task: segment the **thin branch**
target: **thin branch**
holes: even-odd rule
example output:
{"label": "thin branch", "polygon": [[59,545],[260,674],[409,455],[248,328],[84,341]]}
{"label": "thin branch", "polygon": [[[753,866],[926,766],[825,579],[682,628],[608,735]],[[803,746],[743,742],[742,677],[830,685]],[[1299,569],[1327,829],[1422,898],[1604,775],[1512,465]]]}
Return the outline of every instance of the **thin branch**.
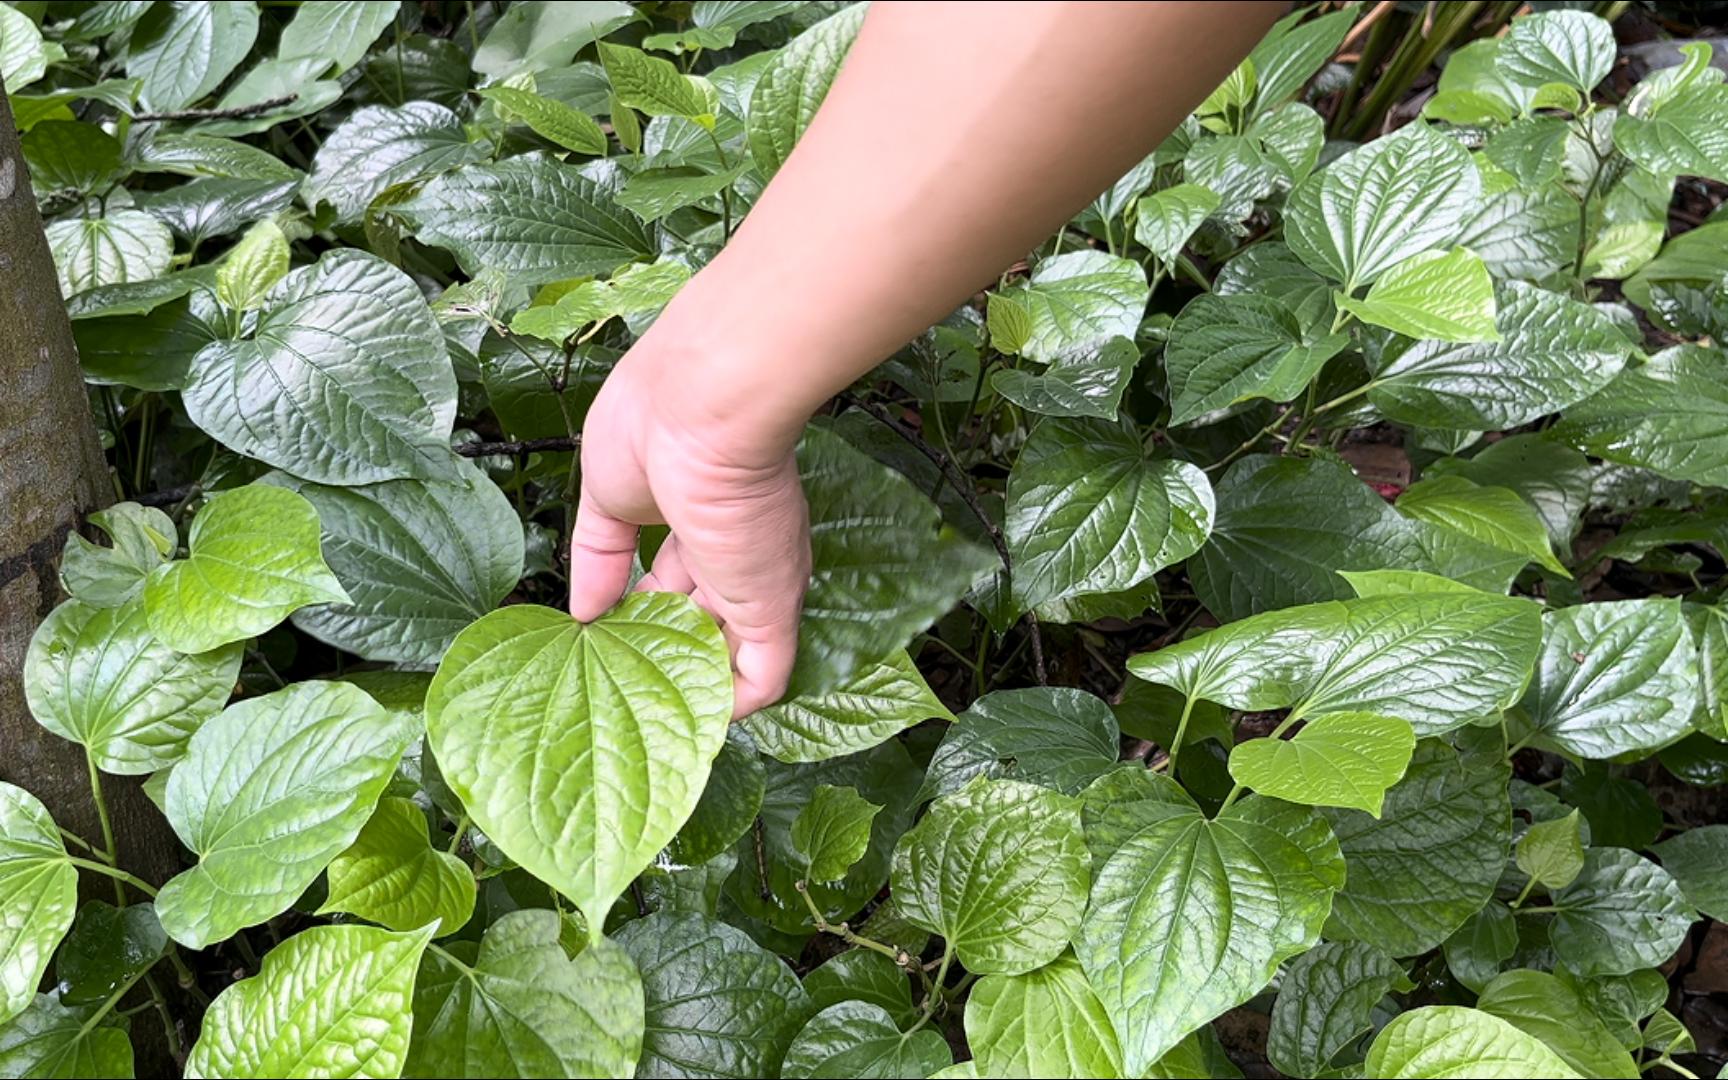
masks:
{"label": "thin branch", "polygon": [[515,456],[525,453],[574,451],[580,448],[580,435],[538,438],[514,442],[473,442],[461,444],[454,448],[457,454],[469,458],[496,456]]}
{"label": "thin branch", "polygon": [[136,122],[149,122],[217,119],[241,119],[255,117],[292,103],[298,99],[299,94],[289,94],[250,104],[223,108],[178,110],[136,114],[132,119]]}
{"label": "thin branch", "polygon": [[132,501],[144,506],[160,508],[174,506],[199,490],[198,484],[188,484],[153,492],[140,493],[134,496]]}

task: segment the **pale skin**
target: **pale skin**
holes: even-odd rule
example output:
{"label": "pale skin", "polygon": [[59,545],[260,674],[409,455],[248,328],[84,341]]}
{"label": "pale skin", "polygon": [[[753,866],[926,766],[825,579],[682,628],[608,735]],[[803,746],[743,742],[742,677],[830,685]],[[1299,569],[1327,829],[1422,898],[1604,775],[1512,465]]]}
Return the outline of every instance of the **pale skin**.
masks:
{"label": "pale skin", "polygon": [[626,590],[641,525],[667,524],[671,532],[637,589],[685,592],[718,620],[733,655],[735,715],[743,716],[781,698],[795,657],[798,619],[810,569],[809,528],[792,451],[807,420],[824,402],[998,276],[1154,148],[1242,59],[1286,6],[1281,3],[902,3],[877,0],[815,120],[724,251],[691,281],[611,373],[586,419],[581,459],[583,483],[571,548],[571,615],[588,622],[608,610]]}

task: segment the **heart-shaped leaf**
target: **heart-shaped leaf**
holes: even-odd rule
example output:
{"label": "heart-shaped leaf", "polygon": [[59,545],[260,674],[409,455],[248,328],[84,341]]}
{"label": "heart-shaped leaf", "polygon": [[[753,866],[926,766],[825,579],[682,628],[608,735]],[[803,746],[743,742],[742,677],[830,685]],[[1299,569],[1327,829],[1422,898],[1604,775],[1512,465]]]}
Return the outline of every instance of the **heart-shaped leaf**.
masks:
{"label": "heart-shaped leaf", "polygon": [[475,905],[475,880],[467,865],[453,855],[435,849],[428,840],[426,815],[411,799],[383,798],[351,846],[332,860],[328,868],[328,895],[318,913],[345,912],[404,933],[437,922],[439,935],[453,934],[467,922]]}
{"label": "heart-shaped leaf", "polygon": [[77,901],[78,872],[69,860],[56,825],[46,808],[31,794],[11,784],[0,781],[0,1024],[29,1007],[56,947],[72,923]]}
{"label": "heart-shaped leaf", "polygon": [[1250,740],[1231,749],[1229,767],[1233,779],[1263,795],[1308,805],[1354,808],[1379,817],[1386,790],[1402,777],[1417,741],[1408,721],[1366,713],[1333,713],[1313,719],[1289,740],[1267,738]]}

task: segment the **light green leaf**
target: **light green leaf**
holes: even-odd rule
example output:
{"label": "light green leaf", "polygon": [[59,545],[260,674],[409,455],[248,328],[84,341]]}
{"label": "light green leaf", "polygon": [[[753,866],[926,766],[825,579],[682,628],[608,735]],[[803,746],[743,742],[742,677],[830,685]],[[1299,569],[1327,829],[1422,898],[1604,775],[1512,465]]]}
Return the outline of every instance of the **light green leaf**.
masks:
{"label": "light green leaf", "polygon": [[277,472],[264,481],[298,492],[312,504],[320,519],[327,562],[350,598],[350,602],[297,610],[294,625],[317,638],[370,660],[434,664],[461,630],[498,606],[522,578],[524,555],[523,529],[509,500],[477,467],[462,462],[456,483],[398,480],[349,488],[306,483]]}
{"label": "light green leaf", "polygon": [[552,1076],[629,1078],[633,1076],[643,1043],[644,1011],[642,982],[629,955],[612,941],[596,940],[571,959],[563,943],[566,920],[549,910],[526,909],[508,912],[488,927],[475,955],[459,943],[427,954],[415,989],[413,1039],[402,1075],[406,1077],[522,1078]]}
{"label": "light green leaf", "polygon": [[290,252],[287,237],[275,222],[267,220],[257,223],[243,235],[217,269],[216,296],[226,306],[244,311],[254,310],[262,306],[265,296],[289,271]]}
{"label": "light green leaf", "polygon": [[968,970],[984,974],[1018,974],[1038,968],[1060,956],[1080,928],[1089,876],[1077,802],[1047,789],[1017,781],[980,778],[956,793],[937,799],[923,819],[902,839],[895,852],[892,876],[894,893],[907,919],[942,936]]}
{"label": "light green leaf", "polygon": [[1538,735],[1555,746],[1584,757],[1605,758],[1637,750],[1653,750],[1679,739],[1691,730],[1699,679],[1696,649],[1677,598],[1646,597],[1642,599],[1585,604],[1550,612],[1544,618],[1542,646],[1535,673],[1522,705]]}
{"label": "light green leaf", "polygon": [[1320,1076],[1328,1071],[1334,1058],[1373,1027],[1374,1012],[1383,997],[1406,978],[1400,965],[1373,944],[1352,942],[1326,942],[1290,961],[1284,968],[1267,1038],[1267,1057],[1280,1072],[1289,1076]]}
{"label": "light green leaf", "polygon": [[810,123],[829,90],[863,22],[866,6],[853,4],[809,27],[776,55],[761,74],[750,97],[747,131],[751,156],[758,171],[767,179],[780,168]]}
{"label": "light green leaf", "polygon": [[656,221],[684,207],[695,205],[720,194],[732,186],[744,172],[744,166],[739,165],[718,173],[708,173],[697,167],[685,166],[646,170],[630,177],[616,196],[616,201],[645,221]]}
{"label": "light green leaf", "polygon": [[1328,939],[1370,942],[1397,956],[1413,956],[1438,946],[1490,900],[1511,851],[1511,809],[1507,790],[1508,770],[1503,761],[1463,756],[1435,740],[1420,743],[1402,781],[1388,792],[1380,820],[1352,810],[1323,810],[1351,867],[1349,882],[1336,899],[1326,929]]}
{"label": "light green leaf", "polygon": [[1285,239],[1291,249],[1312,269],[1344,285],[1346,294],[1372,282],[1395,265],[1416,254],[1451,244],[1480,199],[1479,177],[1465,150],[1455,141],[1419,122],[1350,152],[1298,185],[1291,193],[1286,206]]}
{"label": "light green leaf", "polygon": [[54,993],[36,995],[26,1010],[0,1028],[0,1075],[21,1077],[87,1080],[100,1077],[129,1078],[134,1076],[133,1050],[126,1032],[112,1012],[105,1017],[97,1005],[67,1006]]}
{"label": "light green leaf", "polygon": [[1575,809],[1564,817],[1533,823],[1518,840],[1515,849],[1515,862],[1521,871],[1550,891],[1566,887],[1577,877],[1584,864],[1584,850],[1581,812]]}
{"label": "light green leaf", "polygon": [[534,305],[519,312],[511,319],[511,332],[561,343],[575,336],[583,327],[615,317],[654,312],[665,306],[690,278],[689,268],[680,262],[663,259],[649,264],[632,263],[620,269],[607,281],[595,280],[583,281],[558,297],[555,303]]}
{"label": "light green leaf", "polygon": [[798,449],[800,475],[809,507],[814,571],[804,601],[797,661],[792,675],[791,696],[820,694],[840,686],[873,661],[890,655],[944,614],[999,562],[994,554],[942,525],[937,507],[903,475],[867,457],[831,431],[808,427]]}
{"label": "light green leaf", "polygon": [[599,54],[618,101],[649,116],[675,116],[693,119],[705,118],[705,126],[713,123],[713,114],[706,96],[694,80],[682,74],[671,61],[649,55],[637,48],[601,41],[598,45]]}
{"label": "light green leaf", "polygon": [[1344,865],[1335,843],[1315,812],[1255,796],[1207,820],[1195,807],[1149,800],[1121,803],[1105,808],[1123,834],[1122,841],[1095,872],[1089,909],[1075,949],[1090,983],[1112,1021],[1123,1050],[1125,1076],[1140,1076],[1191,1030],[1254,996],[1268,984],[1282,961],[1315,945],[1334,890],[1344,883]]}
{"label": "light green leaf", "polygon": [[1018,353],[1037,362],[1050,363],[1073,351],[1100,346],[1115,337],[1134,337],[1150,294],[1144,269],[1135,261],[1099,251],[1088,250],[1068,253],[1039,261],[1026,286],[1008,293],[1028,317],[1028,329]]}
{"label": "light green leaf", "polygon": [[196,655],[179,654],[159,641],[149,630],[143,601],[135,596],[117,608],[98,608],[74,599],[61,605],[36,629],[25,660],[24,689],[32,714],[47,730],[86,747],[95,766],[109,773],[137,775],[172,766],[183,755],[186,742],[202,723],[221,711],[235,685],[244,652],[238,642]]}
{"label": "light green leaf", "polygon": [[131,29],[126,52],[126,74],[142,80],[141,104],[154,110],[176,110],[194,103],[218,87],[250,52],[258,32],[259,10],[253,0],[214,0],[210,2],[175,0],[154,5]]}
{"label": "light green leaf", "polygon": [[1053,1080],[1101,1080],[1123,1076],[1118,1040],[1109,1018],[1072,952],[1065,952],[1054,961],[1034,971],[1016,975],[989,974],[977,982],[968,998],[964,1019],[968,1045],[973,1049],[977,1066],[987,1076],[1041,1077]]}
{"label": "light green leaf", "polygon": [[309,502],[292,492],[259,483],[213,496],[193,519],[188,539],[189,557],[154,569],[146,582],[142,597],[150,632],[168,647],[187,653],[203,652],[263,634],[296,610],[311,604],[348,602],[350,598],[320,556],[318,516]]}
{"label": "light green leaf", "polygon": [[149,572],[173,556],[178,548],[178,532],[173,519],[159,509],[125,501],[89,514],[87,520],[109,535],[113,546],[101,547],[75,531],[68,534],[59,569],[60,580],[67,593],[88,604],[100,607],[118,607],[139,594]]}
{"label": "light green leaf", "polygon": [[603,618],[584,626],[560,611],[527,605],[504,608],[476,622],[454,640],[427,695],[426,714],[429,740],[445,777],[476,823],[506,855],[577,903],[597,938],[610,905],[678,831],[695,806],[725,737],[731,706],[729,658],[717,626],[685,596],[663,593],[633,593]]}
{"label": "light green leaf", "polygon": [[926,719],[953,720],[951,712],[937,699],[905,650],[898,650],[883,661],[865,666],[832,691],[796,696],[745,717],[739,725],[750,734],[761,751],[783,762],[823,761],[867,749]]}
{"label": "light green leaf", "polygon": [[617,935],[617,942],[632,956],[640,972],[647,1002],[646,1033],[637,1075],[669,1078],[720,1077],[747,1080],[772,1075],[809,1012],[808,999],[788,966],[734,927],[697,916],[660,914],[630,922]]}
{"label": "light green leaf", "polygon": [[314,208],[323,201],[335,207],[339,223],[360,220],[374,200],[388,189],[442,173],[474,158],[478,148],[469,142],[455,113],[431,101],[412,101],[398,108],[370,105],[355,111],[319,146],[306,184],[305,201]]}
{"label": "light green leaf", "polygon": [[49,61],[48,50],[40,30],[30,16],[10,5],[0,5],[0,80],[4,85],[9,96],[26,86],[40,79],[46,72]]}
{"label": "light green leaf", "polygon": [[1552,551],[1546,527],[1534,508],[1513,491],[1499,487],[1482,487],[1461,476],[1439,476],[1410,485],[1397,499],[1397,509],[1408,517],[1463,534],[1478,543],[1526,557],[1567,579],[1571,576]]}
{"label": "light green leaf", "polygon": [[1556,916],[1548,931],[1556,954],[1565,958],[1566,967],[1578,975],[1621,975],[1665,963],[1681,945],[1697,915],[1668,870],[1624,848],[1591,848],[1585,854],[1583,870],[1572,883],[1552,896]]}
{"label": "light green leaf", "polygon": [[1000,353],[1010,356],[1019,355],[1032,331],[1030,312],[1019,300],[1016,292],[993,291],[988,294],[987,305],[987,323],[991,346]]}
{"label": "light green leaf", "polygon": [[1674,877],[1688,901],[1709,917],[1721,921],[1728,912],[1728,825],[1707,825],[1684,831],[1652,847],[1652,851],[1662,860],[1663,867]]}
{"label": "light green leaf", "polygon": [[166,273],[173,255],[173,239],[168,227],[152,215],[137,210],[117,209],[99,218],[62,219],[49,224],[44,231],[55,263],[62,295],[69,298],[91,288],[145,281]]}
{"label": "light green leaf", "polygon": [[165,812],[183,843],[201,858],[198,864],[164,884],[155,904],[165,930],[178,942],[199,949],[285,911],[336,856],[354,842],[417,731],[418,723],[403,714],[386,711],[356,686],[307,680],[275,693],[239,702],[200,727],[168,779]]}
{"label": "light green leaf", "polygon": [[1661,351],[1646,363],[1628,368],[1596,395],[1571,409],[1552,434],[1585,452],[1617,463],[1647,467],[1665,477],[1712,485],[1728,485],[1728,382],[1722,377],[1728,362],[1720,349],[1685,344]]}
{"label": "light green leaf", "polygon": [[533,2],[511,5],[494,23],[472,58],[473,70],[497,81],[525,72],[538,72],[568,64],[586,45],[641,17],[630,4],[617,0],[580,0],[576,2]]}
{"label": "light green leaf", "polygon": [[1259,738],[1238,745],[1230,751],[1229,768],[1233,779],[1260,794],[1306,805],[1356,808],[1379,818],[1386,790],[1401,778],[1415,748],[1415,734],[1405,720],[1364,713],[1331,713],[1308,722],[1292,739]]}
{"label": "light green leaf", "polygon": [[296,1076],[390,1078],[400,1075],[407,1052],[413,1017],[411,1006],[417,970],[433,929],[402,933],[355,925],[317,926],[295,935],[268,953],[259,974],[229,986],[210,1006],[186,1066],[187,1078],[255,1078]]}
{"label": "light green leaf", "polygon": [[1336,52],[1356,17],[1356,12],[1346,9],[1303,21],[1309,11],[1297,10],[1282,18],[1254,48],[1250,56],[1258,81],[1254,107],[1261,111],[1287,100],[1299,92],[1308,81]]}
{"label": "light green leaf", "polygon": [[1183,183],[1141,198],[1136,205],[1135,222],[1135,239],[1150,250],[1165,265],[1174,264],[1183,247],[1209,215],[1218,208],[1220,200],[1216,193],[1197,184]]}
{"label": "light green leaf", "polygon": [[404,932],[438,922],[437,935],[450,935],[461,929],[475,909],[475,879],[464,862],[432,847],[425,814],[412,800],[395,797],[382,799],[352,844],[328,865],[328,895],[317,914],[343,912]]}
{"label": "light green leaf", "polygon": [[1238,403],[1260,397],[1283,403],[1299,396],[1328,360],[1348,345],[1347,335],[1333,335],[1307,341],[1301,321],[1280,299],[1264,295],[1203,293],[1185,306],[1172,326],[1164,360],[1171,390],[1171,424],[1185,424]]}
{"label": "light green leaf", "polygon": [[1608,75],[1618,50],[1608,21],[1588,12],[1561,10],[1538,13],[1514,20],[1498,49],[1497,66],[1506,78],[1533,89],[1558,82],[1587,94]]}
{"label": "light green leaf", "polygon": [[1519,970],[1500,974],[1482,990],[1476,1008],[1509,1023],[1546,1044],[1580,1074],[1587,1077],[1636,1077],[1640,1073],[1635,1061],[1569,985],[1545,971]]}
{"label": "light green leaf", "polygon": [[[990,384],[994,390],[1024,409],[1046,416],[1116,419],[1121,399],[1140,358],[1139,349],[1128,338],[1113,338],[1098,348],[1084,348],[1057,358],[1040,375],[1023,368],[1000,368],[991,375]],[[992,294],[991,310],[996,310],[995,297],[1001,294]]]}
{"label": "light green leaf", "polygon": [[1366,1074],[1388,1080],[1517,1080],[1530,1077],[1550,1077],[1556,1080],[1576,1080],[1580,1075],[1543,1043],[1501,1019],[1481,1011],[1459,1006],[1426,1006],[1399,1015],[1377,1035],[1366,1059]]}
{"label": "light green leaf", "polygon": [[1183,174],[1188,181],[1207,188],[1221,196],[1220,207],[1211,215],[1217,220],[1237,226],[1253,212],[1257,202],[1274,194],[1283,179],[1283,164],[1264,149],[1260,139],[1253,137],[1223,134],[1197,141],[1183,159]]}
{"label": "light green leaf", "polygon": [[1039,687],[992,692],[975,700],[948,731],[931,758],[921,795],[927,798],[960,792],[976,776],[1021,780],[1073,795],[1118,763],[1119,733],[1114,714],[1105,702],[1085,690],[1063,687]]}
{"label": "light green leaf", "polygon": [[1511,488],[1533,506],[1545,524],[1552,542],[1562,551],[1569,551],[1590,498],[1592,467],[1582,454],[1532,433],[1507,437],[1495,442],[1468,460],[1446,459],[1429,466],[1424,475],[1460,475],[1480,485]]}
{"label": "light green leaf", "polygon": [[[1728,90],[1718,82],[1694,85],[1665,102],[1644,101],[1644,109],[1628,108],[1619,114],[1613,128],[1614,143],[1627,157],[1651,172],[1705,177],[1720,180],[1728,173]],[[1708,51],[1709,45],[1701,43],[1681,49],[1700,47]]]}
{"label": "light green leaf", "polygon": [[391,209],[407,220],[421,242],[449,249],[471,276],[491,267],[509,273],[514,282],[529,285],[606,272],[626,262],[654,255],[655,247],[642,223],[633,215],[615,205],[608,191],[576,168],[534,152],[495,163],[468,165],[435,177],[411,197]]}
{"label": "light green leaf", "polygon": [[1182,462],[1148,459],[1137,433],[1129,423],[1051,419],[1039,425],[1017,459],[1008,483],[1005,535],[1013,557],[1015,601],[1024,608],[1083,594],[1120,592],[1199,550],[1211,529],[1214,509],[1210,483],[1196,466]]}
{"label": "light green leaf", "polygon": [[249,340],[217,341],[196,354],[184,396],[189,414],[197,425],[232,449],[311,481],[348,485],[402,478],[449,479],[457,472],[448,442],[456,408],[456,386],[442,331],[413,280],[380,257],[345,248],[325,254],[315,265],[295,270],[272,292]]}
{"label": "light green leaf", "polygon": [[1375,281],[1365,298],[1358,300],[1343,295],[1338,304],[1367,323],[1384,327],[1413,338],[1453,342],[1493,342],[1501,339],[1495,324],[1495,301],[1493,284],[1483,260],[1461,246],[1448,252],[1434,251],[1419,253],[1392,266]]}
{"label": "light green leaf", "polygon": [[341,0],[337,2],[302,5],[282,32],[278,43],[277,58],[284,61],[306,58],[316,58],[325,62],[337,73],[347,71],[359,62],[373,43],[395,19],[401,7],[395,0]]}
{"label": "light green leaf", "polygon": [[924,1077],[953,1063],[952,1051],[940,1033],[929,1027],[903,1035],[892,1017],[881,1006],[859,1001],[844,1001],[828,1007],[811,1018],[791,1043],[779,1074],[788,1079],[829,1077],[853,1080],[896,1080],[903,1077]]}
{"label": "light green leaf", "polygon": [[1270,113],[1256,119],[1249,129],[1249,135],[1260,139],[1268,157],[1286,174],[1290,183],[1299,182],[1312,173],[1325,143],[1325,122],[1316,111],[1306,104],[1291,102],[1277,108]]}
{"label": "light green leaf", "polygon": [[0,780],[0,1025],[29,1008],[55,949],[73,921],[77,900],[78,872],[68,859],[58,828],[46,808],[28,791]]}
{"label": "light green leaf", "polygon": [[816,881],[834,881],[840,879],[863,857],[868,849],[873,821],[883,807],[860,797],[855,789],[822,784],[815,787],[810,803],[800,812],[791,829],[791,839],[795,848],[807,858],[809,878]]}
{"label": "light green leaf", "polygon": [[1429,568],[1430,561],[1413,526],[1343,464],[1323,459],[1251,455],[1235,463],[1215,486],[1217,509],[1211,537],[1188,567],[1203,606],[1222,620],[1239,619],[1257,612],[1351,595],[1338,570]]}

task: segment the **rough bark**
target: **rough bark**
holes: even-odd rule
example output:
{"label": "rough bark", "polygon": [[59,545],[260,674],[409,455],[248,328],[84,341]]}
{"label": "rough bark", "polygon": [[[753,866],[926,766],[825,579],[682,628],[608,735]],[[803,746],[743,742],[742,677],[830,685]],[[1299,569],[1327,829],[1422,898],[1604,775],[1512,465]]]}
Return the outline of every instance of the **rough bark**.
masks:
{"label": "rough bark", "polygon": [[[98,844],[101,836],[82,749],[36,725],[24,701],[21,673],[28,642],[37,625],[61,598],[56,567],[68,533],[81,526],[85,514],[112,501],[112,481],[91,416],[68,319],[5,93],[0,89],[0,778],[29,790],[44,802],[61,826]],[[118,837],[122,864],[147,879],[161,881],[178,866],[178,848],[171,830],[134,781],[109,776],[103,786]],[[112,895],[108,882],[95,880],[92,895]]]}

